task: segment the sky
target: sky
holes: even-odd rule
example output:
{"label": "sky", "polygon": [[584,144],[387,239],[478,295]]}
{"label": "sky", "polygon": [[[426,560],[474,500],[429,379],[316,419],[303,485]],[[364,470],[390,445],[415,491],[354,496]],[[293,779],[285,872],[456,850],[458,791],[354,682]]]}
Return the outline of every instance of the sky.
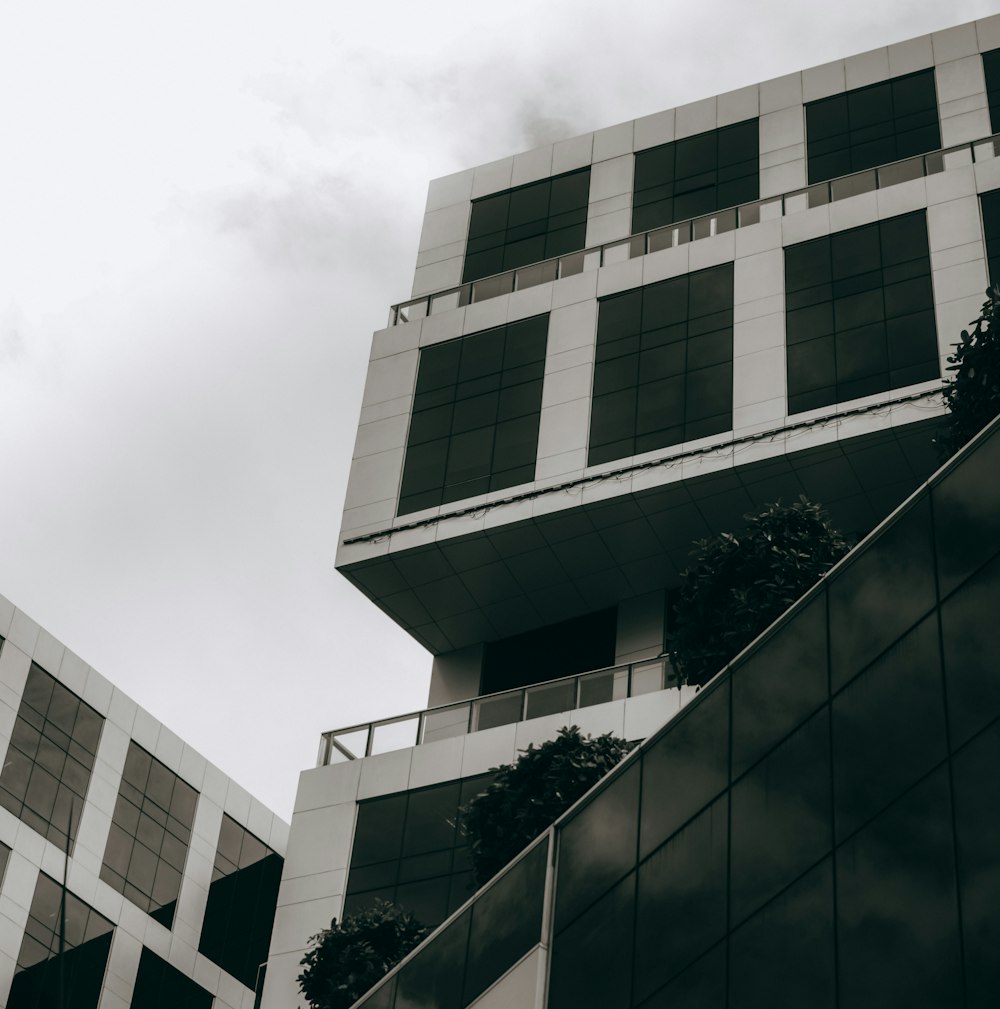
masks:
{"label": "sky", "polygon": [[408,298],[428,180],[522,150],[1000,11],[986,0],[896,0],[889,4],[707,0],[691,3],[506,0],[505,4],[219,0],[38,2],[0,8],[0,592],[279,814],[290,818],[298,772],[313,765],[321,731],[419,709],[425,705],[431,657],[334,571],[333,562],[372,332],[384,326],[390,305]]}

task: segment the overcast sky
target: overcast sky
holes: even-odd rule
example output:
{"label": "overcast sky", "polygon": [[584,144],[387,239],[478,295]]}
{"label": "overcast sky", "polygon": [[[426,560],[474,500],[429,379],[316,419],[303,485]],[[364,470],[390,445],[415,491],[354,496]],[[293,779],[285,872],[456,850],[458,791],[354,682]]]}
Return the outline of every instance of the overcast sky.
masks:
{"label": "overcast sky", "polygon": [[67,2],[4,4],[0,29],[0,591],[285,818],[291,813],[298,771],[313,764],[320,731],[420,708],[425,704],[430,657],[334,571],[333,558],[372,331],[384,325],[389,305],[409,295],[427,180],[528,148],[992,13],[997,5],[973,0],[833,3],[714,0],[686,3],[507,0],[503,4],[431,2]]}

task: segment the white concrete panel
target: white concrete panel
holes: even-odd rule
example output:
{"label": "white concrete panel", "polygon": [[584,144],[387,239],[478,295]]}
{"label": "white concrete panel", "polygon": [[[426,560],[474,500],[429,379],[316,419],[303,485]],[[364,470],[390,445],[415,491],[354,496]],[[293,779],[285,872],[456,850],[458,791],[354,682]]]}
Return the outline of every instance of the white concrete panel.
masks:
{"label": "white concrete panel", "polygon": [[15,606],[5,597],[0,595],[0,635],[6,638],[15,612]]}
{"label": "white concrete panel", "polygon": [[801,105],[766,114],[760,117],[759,123],[760,137],[761,154],[803,144],[805,135],[804,112]]}
{"label": "white concrete panel", "polygon": [[387,500],[396,496],[402,471],[404,451],[402,447],[352,461],[350,476],[345,502],[345,509],[359,507],[363,505]]}
{"label": "white concrete panel", "polygon": [[960,339],[962,330],[970,328],[970,324],[980,315],[982,305],[986,297],[983,291],[947,302],[935,305],[935,316],[937,328],[939,353],[942,358],[949,356],[954,352],[954,347]]}
{"label": "white concrete panel", "polygon": [[780,248],[737,259],[734,264],[734,305],[782,294],[784,289],[784,260]]}
{"label": "white concrete panel", "polygon": [[962,245],[958,245],[935,253],[932,258],[933,267],[939,269],[985,258],[982,240],[977,240]]}
{"label": "white concrete panel", "polygon": [[419,344],[424,320],[415,321],[401,324],[377,331],[373,335],[369,361],[392,356],[406,351],[415,349]]}
{"label": "white concrete panel", "polygon": [[463,753],[462,776],[466,777],[486,772],[492,767],[511,762],[516,757],[515,746],[515,736],[516,726],[512,724],[473,733],[466,737]]}
{"label": "white concrete panel", "polygon": [[579,448],[538,459],[536,466],[536,481],[542,482],[551,479],[558,479],[565,478],[570,475],[582,475],[586,464],[586,448]]}
{"label": "white concrete panel", "polygon": [[717,124],[717,98],[713,96],[675,108],[675,137],[679,139],[699,134],[715,129]]}
{"label": "white concrete panel", "polygon": [[463,334],[473,333],[505,324],[507,319],[510,295],[506,295],[482,301],[466,306],[463,324]]}
{"label": "white concrete panel", "polygon": [[930,36],[925,36],[887,46],[890,73],[890,77],[900,76],[929,68],[934,65],[934,55]]}
{"label": "white concrete panel", "polygon": [[761,169],[766,169],[800,161],[805,158],[805,146],[803,141],[789,146],[761,153],[759,163]]}
{"label": "white concrete panel", "polygon": [[[420,348],[456,338],[462,335],[465,320],[466,306],[457,309],[430,316],[422,320],[418,341]],[[406,349],[410,347],[398,347],[395,352]]]}
{"label": "white concrete panel", "polygon": [[205,771],[202,788],[202,795],[211,800],[221,807],[224,807],[228,785],[228,779],[219,768],[207,761]]}
{"label": "white concrete panel", "polygon": [[731,231],[697,241],[689,244],[689,263],[691,272],[733,261],[735,254],[736,231]]}
{"label": "white concrete panel", "polygon": [[626,699],[625,704],[624,731],[625,738],[629,740],[644,739],[658,729],[680,709],[680,690],[671,689]]}
{"label": "white concrete panel", "polygon": [[928,205],[945,202],[964,196],[975,196],[977,188],[977,184],[987,173],[980,174],[981,169],[996,168],[997,182],[1000,182],[1000,158],[992,161],[971,166],[964,166],[926,177],[925,184]]}
{"label": "white concrete panel", "polygon": [[889,57],[887,48],[881,48],[846,58],[844,62],[846,88],[850,90],[883,81],[890,77]]}
{"label": "white concrete panel", "polygon": [[980,92],[942,104],[939,108],[942,121],[948,118],[953,118],[960,115],[978,110],[987,108],[987,99],[984,92]]}
{"label": "white concrete panel", "polygon": [[346,760],[339,763],[304,770],[299,777],[298,787],[295,800],[294,811],[298,812],[346,802],[354,802],[357,798],[362,764],[362,760]]}
{"label": "white concrete panel", "polygon": [[363,404],[365,406],[412,394],[416,376],[418,353],[415,349],[370,362],[368,369]]}
{"label": "white concrete panel", "polygon": [[0,682],[10,690],[12,695],[11,700],[18,698],[18,703],[25,686],[30,668],[31,660],[26,652],[10,643],[9,638],[7,643],[0,649]]}
{"label": "white concrete panel", "polygon": [[365,423],[400,414],[408,414],[412,406],[412,395],[406,395],[381,402],[361,409],[359,417],[359,423]]}
{"label": "white concrete panel", "polygon": [[341,531],[344,537],[358,535],[379,530],[390,524],[395,516],[396,504],[396,499],[393,497],[381,502],[344,510],[341,522]]}
{"label": "white concrete panel", "polygon": [[830,222],[829,205],[824,205],[781,217],[782,241],[785,246],[830,234]]}
{"label": "white concrete panel", "polygon": [[594,736],[610,732],[624,738],[624,722],[625,700],[619,700],[577,709],[569,714],[571,723],[576,724],[584,735]]}
{"label": "white concrete panel", "polygon": [[574,724],[576,711],[569,710],[531,719],[517,723],[515,735],[515,751],[519,753],[524,750],[530,745],[538,746],[550,740],[555,739],[560,728]]}
{"label": "white concrete panel", "polygon": [[807,103],[836,94],[842,93],[846,88],[845,68],[843,59],[802,71],[802,101]]}
{"label": "white concrete panel", "polygon": [[422,744],[413,749],[408,787],[412,789],[447,781],[460,777],[466,736],[463,735]]}
{"label": "white concrete panel", "polygon": [[277,954],[306,949],[310,937],[325,929],[330,927],[332,919],[339,913],[341,900],[338,896],[305,901],[276,909],[270,943],[270,952]]}
{"label": "white concrete panel", "polygon": [[759,113],[762,115],[802,104],[802,87],[801,72],[791,74],[763,82],[759,86]]}
{"label": "white concrete panel", "polygon": [[988,283],[985,263],[981,260],[933,271],[932,276],[936,304],[941,305],[947,302],[974,296],[978,297],[982,302]]}
{"label": "white concrete panel", "polygon": [[130,735],[139,705],[116,687],[113,690],[111,701],[107,715],[107,720],[113,723]]}
{"label": "white concrete panel", "polygon": [[764,251],[782,247],[782,218],[775,218],[763,222],[739,228],[733,233],[735,237],[734,248],[734,258],[741,258]]}
{"label": "white concrete panel", "polygon": [[588,247],[600,245],[629,237],[631,225],[631,210],[621,210],[616,212],[605,214],[599,217],[588,220],[585,244]]}
{"label": "white concrete panel", "polygon": [[978,42],[976,34],[976,26],[974,21],[942,31],[933,33],[931,37],[935,62],[941,64],[966,56],[972,55],[978,52]]}
{"label": "white concrete panel", "polygon": [[629,190],[607,198],[591,202],[588,208],[588,219],[593,219],[609,213],[630,209],[632,205],[632,197],[631,188]]}
{"label": "white concrete panel", "polygon": [[880,219],[894,216],[922,208],[927,205],[927,196],[925,178],[920,178],[877,190],[877,199],[878,215]]}
{"label": "white concrete panel", "polygon": [[415,270],[413,285],[411,291],[411,298],[446,290],[460,285],[464,263],[463,256],[430,263]]}
{"label": "white concrete panel", "polygon": [[759,88],[755,84],[738,90],[725,93],[717,96],[717,127],[723,127],[757,117],[759,113]]}
{"label": "white concrete panel", "polygon": [[464,202],[430,212],[425,215],[418,247],[418,251],[423,251],[454,243],[462,242],[467,238],[471,208],[471,203]]}
{"label": "white concrete panel", "polygon": [[538,1009],[542,1006],[545,983],[545,964],[543,952],[540,947],[536,947],[497,981],[471,1005],[470,1009]]}
{"label": "white concrete panel", "polygon": [[783,345],[736,357],[733,364],[733,406],[739,407],[783,397],[786,391],[785,350]]}
{"label": "white concrete panel", "polygon": [[590,406],[589,397],[555,405],[542,410],[540,416],[538,443],[538,458],[540,459],[577,448],[585,447],[589,430],[589,414]]}
{"label": "white concrete panel", "polygon": [[290,879],[301,876],[310,876],[347,867],[349,863],[350,847],[354,829],[356,803],[349,802],[319,809],[302,811],[293,816],[285,858],[283,879]]}
{"label": "white concrete panel", "polygon": [[643,281],[643,256],[604,267],[598,272],[598,298],[640,286]]}
{"label": "white concrete panel", "polygon": [[577,348],[548,356],[545,361],[544,372],[546,376],[550,374],[571,369],[585,365],[591,365],[594,359],[595,351],[594,342]]}
{"label": "white concrete panel", "polygon": [[992,134],[988,109],[983,108],[978,110],[946,118],[942,118],[941,125],[942,146],[947,147],[969,142]]}
{"label": "white concrete panel", "polygon": [[[781,423],[785,417],[786,402],[784,396],[764,402],[758,402],[742,407],[734,407],[733,416],[733,432],[738,436],[772,428]],[[741,464],[748,461],[745,454],[746,448],[742,446],[738,449]],[[784,454],[783,441],[774,454]]]}
{"label": "white concrete panel", "polygon": [[633,121],[628,121],[593,132],[593,171],[601,162],[631,153],[633,149]]}
{"label": "white concrete panel", "polygon": [[651,253],[637,260],[642,263],[642,283],[647,284],[656,282],[684,274],[689,272],[690,252],[691,242],[685,244]]}
{"label": "white concrete panel", "polygon": [[943,112],[947,104],[969,96],[982,96],[985,104],[985,79],[982,58],[977,54],[936,66],[936,80],[938,100]]}
{"label": "white concrete panel", "polygon": [[783,313],[776,313],[769,316],[763,316],[743,321],[734,325],[733,338],[733,352],[734,358],[776,348],[785,348],[785,321]]}
{"label": "white concrete panel", "polygon": [[261,1009],[288,1009],[299,1004],[297,1000],[302,997],[296,980],[302,969],[300,962],[302,954],[297,952],[280,955],[269,955],[267,970],[262,998]]}
{"label": "white concrete panel", "polygon": [[591,365],[585,364],[548,374],[544,384],[542,400],[542,409],[576,399],[589,398],[591,390],[593,369]]}
{"label": "white concrete panel", "polygon": [[631,153],[594,164],[591,170],[589,200],[592,210],[594,204],[622,194],[630,194],[632,189],[634,159]]}
{"label": "white concrete panel", "polygon": [[804,188],[807,183],[806,164],[804,159],[785,163],[772,167],[760,170],[760,194],[762,199]]}
{"label": "white concrete panel", "polygon": [[838,201],[830,204],[831,231],[843,230],[868,223],[877,218],[878,207],[877,193],[873,191]]}
{"label": "white concrete panel", "polygon": [[513,168],[513,157],[511,156],[475,168],[474,173],[471,196],[474,199],[510,188]]}
{"label": "white concrete panel", "polygon": [[508,305],[507,321],[512,322],[549,312],[551,308],[552,296],[554,283],[546,283],[515,291],[509,296]]}
{"label": "white concrete panel", "polygon": [[433,180],[429,184],[425,212],[432,212],[450,205],[465,202],[471,200],[474,169],[469,169]]}
{"label": "white concrete panel", "polygon": [[638,151],[670,142],[674,140],[675,115],[674,108],[663,111],[634,120],[634,150]]}
{"label": "white concrete panel", "polygon": [[404,749],[363,758],[358,791],[359,800],[407,789],[410,771],[411,749]]}
{"label": "white concrete panel", "polygon": [[511,186],[515,187],[538,181],[551,175],[553,151],[553,145],[550,144],[533,150],[517,154],[513,158],[511,181]]}
{"label": "white concrete panel", "polygon": [[151,754],[155,748],[157,737],[159,732],[160,724],[148,711],[140,706],[137,706],[132,728],[131,735],[135,742]]}
{"label": "white concrete panel", "polygon": [[359,425],[354,450],[354,458],[364,457],[380,453],[394,448],[405,447],[409,418],[403,414],[366,424]]}
{"label": "white concrete panel", "polygon": [[65,647],[43,628],[40,628],[32,654],[33,660],[53,676],[58,676],[65,649]]}
{"label": "white concrete panel", "polygon": [[342,896],[346,888],[347,869],[340,869],[310,876],[300,877],[282,881],[279,891],[277,902],[277,906],[287,906],[311,900]]}
{"label": "white concrete panel", "polygon": [[462,239],[418,252],[415,265],[418,268],[457,258],[463,257],[466,249],[466,241],[464,237]]}
{"label": "white concrete panel", "polygon": [[986,52],[1000,47],[1000,15],[995,15],[975,21],[978,45],[981,52]]}
{"label": "white concrete panel", "polygon": [[974,197],[967,197],[932,206],[927,209],[928,242],[934,263],[934,252],[982,240],[978,200]]}
{"label": "white concrete panel", "polygon": [[734,305],[734,324],[752,319],[784,312],[784,293],[759,298]]}
{"label": "white concrete panel", "polygon": [[20,610],[16,609],[6,636],[7,640],[29,656],[33,655],[40,630],[39,625]]}
{"label": "white concrete panel", "polygon": [[553,311],[560,308],[596,297],[596,290],[598,271],[592,270],[560,279],[552,285],[552,307]]}
{"label": "white concrete panel", "polygon": [[552,164],[552,175],[560,174],[587,166],[592,162],[593,142],[593,133],[588,133],[582,135],[557,142],[553,145]]}

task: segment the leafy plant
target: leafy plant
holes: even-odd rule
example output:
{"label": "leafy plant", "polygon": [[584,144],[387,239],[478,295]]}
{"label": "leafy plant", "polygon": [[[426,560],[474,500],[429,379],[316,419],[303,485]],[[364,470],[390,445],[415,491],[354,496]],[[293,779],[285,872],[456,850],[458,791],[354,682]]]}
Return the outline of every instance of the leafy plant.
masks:
{"label": "leafy plant", "polygon": [[849,542],[833,527],[823,508],[802,498],[790,507],[775,503],[745,516],[746,528],[738,534],[726,533],[696,543],[695,564],[685,572],[675,608],[675,628],[669,639],[669,656],[682,682],[704,684],[815,583],[849,548]]}
{"label": "leafy plant", "polygon": [[310,938],[310,947],[301,962],[304,969],[297,979],[301,990],[312,1009],[346,1009],[371,988],[397,963],[430,932],[409,913],[387,901],[377,901],[369,910],[345,916],[340,924],[333,918],[330,928]]}
{"label": "leafy plant", "polygon": [[945,389],[945,400],[949,410],[948,425],[937,441],[948,457],[958,450],[1000,412],[1000,335],[996,327],[1000,310],[1000,288],[995,286],[988,291],[980,316],[973,324],[972,331],[963,330],[954,354],[948,358],[948,370],[955,374]]}
{"label": "leafy plant", "polygon": [[460,822],[468,838],[477,885],[483,885],[622,759],[632,747],[626,741],[609,733],[594,737],[582,735],[576,725],[561,728],[555,738],[537,746],[530,744],[514,763],[494,768],[496,779],[487,789],[460,809]]}

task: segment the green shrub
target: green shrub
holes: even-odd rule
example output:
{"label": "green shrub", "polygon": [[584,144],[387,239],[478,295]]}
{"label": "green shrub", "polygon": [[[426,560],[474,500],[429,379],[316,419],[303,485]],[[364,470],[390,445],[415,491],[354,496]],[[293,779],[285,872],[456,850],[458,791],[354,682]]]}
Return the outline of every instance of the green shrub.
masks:
{"label": "green shrub", "polygon": [[740,534],[726,533],[698,542],[693,566],[685,571],[675,607],[674,629],[669,637],[669,655],[680,681],[703,685],[801,596],[849,549],[849,543],[834,527],[821,507],[802,498],[790,507],[775,503],[743,517],[748,524]]}
{"label": "green shrub", "polygon": [[595,737],[583,736],[577,726],[561,727],[556,738],[537,746],[529,745],[514,763],[495,768],[496,780],[484,791],[460,809],[460,822],[468,839],[477,886],[482,886],[621,760],[632,747],[626,741],[609,733]]}
{"label": "green shrub", "polygon": [[310,947],[301,962],[304,969],[297,979],[302,992],[312,1009],[346,1009],[369,990],[397,963],[430,932],[409,913],[389,902],[376,901],[373,907],[360,913],[345,916],[340,924],[333,918],[330,928],[310,938]]}

